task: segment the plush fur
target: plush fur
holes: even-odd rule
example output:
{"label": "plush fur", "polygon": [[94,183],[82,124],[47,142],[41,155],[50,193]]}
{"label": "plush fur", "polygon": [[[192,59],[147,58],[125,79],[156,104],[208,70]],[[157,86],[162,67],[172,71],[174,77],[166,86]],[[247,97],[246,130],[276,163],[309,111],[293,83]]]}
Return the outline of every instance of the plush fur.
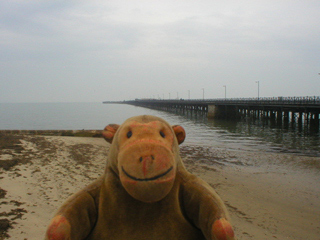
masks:
{"label": "plush fur", "polygon": [[71,197],[64,203],[50,223],[46,233],[46,239],[55,240],[69,239],[114,240],[198,240],[204,239],[211,240],[234,240],[234,235],[225,206],[213,189],[206,183],[186,170],[179,155],[179,144],[185,140],[185,130],[180,126],[171,126],[162,119],[152,116],[138,116],[127,120],[120,126],[115,124],[107,126],[103,132],[104,138],[111,143],[110,150],[104,175],[93,183]]}

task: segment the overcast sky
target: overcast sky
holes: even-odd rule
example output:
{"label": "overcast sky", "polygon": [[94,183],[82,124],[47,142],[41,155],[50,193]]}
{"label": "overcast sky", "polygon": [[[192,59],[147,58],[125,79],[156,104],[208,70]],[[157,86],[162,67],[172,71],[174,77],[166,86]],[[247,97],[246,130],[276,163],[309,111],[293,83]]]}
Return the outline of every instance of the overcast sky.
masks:
{"label": "overcast sky", "polygon": [[115,0],[52,1],[42,0],[1,0],[0,8],[0,102],[99,102],[107,100],[125,100],[137,98],[189,98],[202,98],[203,91],[206,98],[225,98],[225,85],[228,97],[258,97],[258,80],[260,87],[260,97],[285,96],[320,96],[320,24],[320,0],[301,0],[235,1],[193,0],[161,0],[157,1]]}

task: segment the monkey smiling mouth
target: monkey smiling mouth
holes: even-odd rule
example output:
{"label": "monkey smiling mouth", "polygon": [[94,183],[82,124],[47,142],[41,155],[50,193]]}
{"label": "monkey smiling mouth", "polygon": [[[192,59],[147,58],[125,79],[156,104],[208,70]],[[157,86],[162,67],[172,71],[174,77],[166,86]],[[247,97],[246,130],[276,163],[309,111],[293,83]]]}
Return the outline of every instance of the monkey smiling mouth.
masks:
{"label": "monkey smiling mouth", "polygon": [[167,171],[163,173],[150,178],[137,178],[133,176],[132,176],[125,171],[123,167],[122,165],[122,168],[121,166],[122,170],[126,176],[133,180],[138,181],[150,181],[155,180],[164,176],[170,172],[173,168],[173,166],[170,167]]}

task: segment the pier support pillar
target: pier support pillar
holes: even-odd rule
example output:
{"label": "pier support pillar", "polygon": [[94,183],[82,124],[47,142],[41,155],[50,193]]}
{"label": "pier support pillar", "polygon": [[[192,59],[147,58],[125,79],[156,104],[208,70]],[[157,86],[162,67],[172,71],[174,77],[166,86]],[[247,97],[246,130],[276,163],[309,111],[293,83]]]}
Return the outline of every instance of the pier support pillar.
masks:
{"label": "pier support pillar", "polygon": [[216,110],[217,112],[216,107],[215,105],[210,105],[209,104],[208,109],[207,117],[212,119],[215,118],[216,114]]}
{"label": "pier support pillar", "polygon": [[238,117],[238,107],[234,106],[218,105],[208,105],[208,108],[207,117],[213,119],[211,118],[229,119],[234,119]]}

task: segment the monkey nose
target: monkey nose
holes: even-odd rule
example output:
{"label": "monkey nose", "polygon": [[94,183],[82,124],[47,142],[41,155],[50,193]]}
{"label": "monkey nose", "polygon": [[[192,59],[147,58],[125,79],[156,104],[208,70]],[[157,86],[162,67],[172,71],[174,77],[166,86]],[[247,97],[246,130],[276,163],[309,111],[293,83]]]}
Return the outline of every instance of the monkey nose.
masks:
{"label": "monkey nose", "polygon": [[152,155],[148,156],[146,156],[142,157],[142,155],[139,159],[140,162],[147,161],[151,161],[155,159],[156,158]]}
{"label": "monkey nose", "polygon": [[152,164],[154,159],[156,158],[152,155],[150,155],[148,156],[140,157],[139,160],[142,164],[142,169],[144,176],[146,176],[149,168]]}

